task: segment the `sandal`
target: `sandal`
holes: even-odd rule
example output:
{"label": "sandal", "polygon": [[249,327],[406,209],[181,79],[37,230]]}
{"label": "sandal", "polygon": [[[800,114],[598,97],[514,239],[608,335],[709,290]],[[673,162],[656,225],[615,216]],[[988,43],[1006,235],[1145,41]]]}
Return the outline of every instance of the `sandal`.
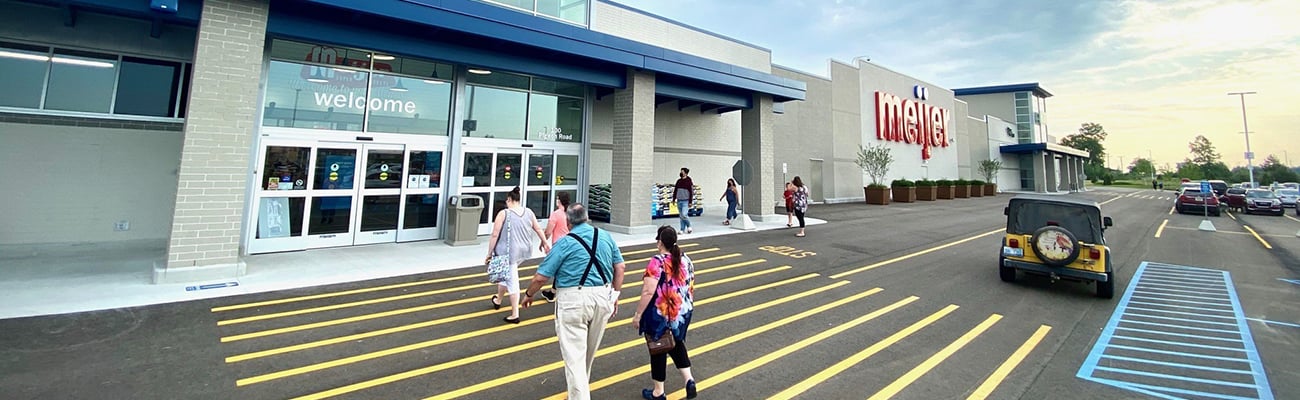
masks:
{"label": "sandal", "polygon": [[504,321],[508,323],[515,324],[517,324],[516,325],[520,323],[520,318],[516,317],[517,318],[512,319],[507,316],[508,317],[503,318]]}
{"label": "sandal", "polygon": [[501,305],[498,301],[498,296],[494,294],[490,300],[491,304],[492,303],[494,311],[495,310],[499,310],[501,306]]}

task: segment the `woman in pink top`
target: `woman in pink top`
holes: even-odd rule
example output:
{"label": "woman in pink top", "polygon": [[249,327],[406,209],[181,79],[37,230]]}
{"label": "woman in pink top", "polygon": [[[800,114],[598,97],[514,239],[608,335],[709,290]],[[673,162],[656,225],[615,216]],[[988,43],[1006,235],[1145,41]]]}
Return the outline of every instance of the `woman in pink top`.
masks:
{"label": "woman in pink top", "polygon": [[566,209],[571,203],[571,199],[568,192],[558,192],[556,195],[556,207],[549,216],[547,225],[545,229],[545,234],[552,245],[561,239],[569,233],[570,229],[567,222]]}

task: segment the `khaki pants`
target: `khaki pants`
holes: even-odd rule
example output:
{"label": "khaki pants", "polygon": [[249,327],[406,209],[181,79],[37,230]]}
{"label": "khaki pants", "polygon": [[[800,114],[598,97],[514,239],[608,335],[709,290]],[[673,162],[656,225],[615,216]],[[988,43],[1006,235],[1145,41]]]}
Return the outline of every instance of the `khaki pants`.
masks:
{"label": "khaki pants", "polygon": [[569,400],[590,400],[589,383],[593,361],[603,336],[607,322],[613,311],[613,303],[611,299],[611,288],[607,286],[581,288],[557,288],[557,298],[555,306],[555,327],[561,351],[565,364],[565,375],[567,383]]}

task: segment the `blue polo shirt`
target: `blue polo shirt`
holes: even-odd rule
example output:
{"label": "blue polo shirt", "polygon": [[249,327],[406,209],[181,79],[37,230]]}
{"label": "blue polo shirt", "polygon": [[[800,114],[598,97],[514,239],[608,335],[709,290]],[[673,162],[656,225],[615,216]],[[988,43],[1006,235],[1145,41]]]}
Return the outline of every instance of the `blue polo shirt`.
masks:
{"label": "blue polo shirt", "polygon": [[[578,287],[590,258],[587,250],[571,236],[566,236],[557,242],[539,266],[537,273],[555,280],[555,288]],[[596,251],[598,263],[593,265],[586,282],[585,287],[599,286],[609,283],[603,280],[596,268],[602,268],[607,278],[612,280],[613,266],[624,261],[621,252],[608,232],[602,231],[599,236]],[[571,232],[582,238],[582,242],[590,245],[594,229],[590,224],[585,223],[572,228]]]}

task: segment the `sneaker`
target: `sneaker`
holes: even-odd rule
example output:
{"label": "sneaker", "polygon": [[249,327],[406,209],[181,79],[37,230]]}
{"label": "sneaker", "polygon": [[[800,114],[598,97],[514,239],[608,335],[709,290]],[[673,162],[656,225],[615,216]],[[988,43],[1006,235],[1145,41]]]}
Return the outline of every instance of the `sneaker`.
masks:
{"label": "sneaker", "polygon": [[549,302],[554,302],[555,300],[556,295],[554,291],[550,289],[542,289],[541,291],[541,295]]}
{"label": "sneaker", "polygon": [[693,380],[691,380],[686,383],[686,399],[693,399],[697,397],[696,382]]}

